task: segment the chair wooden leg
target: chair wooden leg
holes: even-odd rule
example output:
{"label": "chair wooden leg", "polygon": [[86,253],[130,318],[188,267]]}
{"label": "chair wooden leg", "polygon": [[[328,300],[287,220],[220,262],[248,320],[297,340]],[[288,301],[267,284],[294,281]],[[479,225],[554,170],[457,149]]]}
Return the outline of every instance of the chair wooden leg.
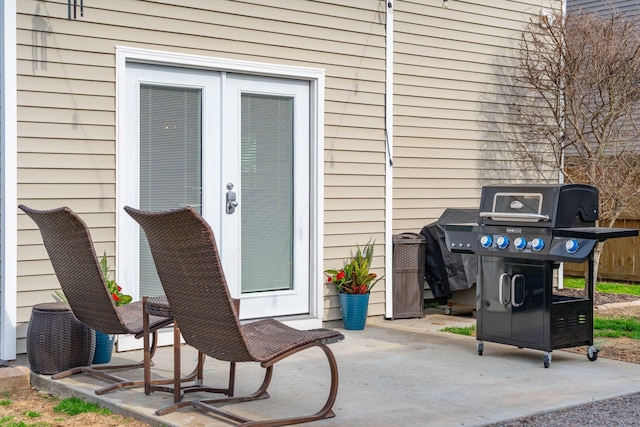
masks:
{"label": "chair wooden leg", "polygon": [[[156,415],[162,416],[188,406],[193,406],[193,402],[202,402],[206,404],[225,403],[236,403],[262,399],[268,398],[269,395],[266,390],[271,381],[272,377],[273,366],[266,367],[265,376],[261,385],[256,392],[248,396],[236,397],[232,395],[228,395],[226,398],[208,399],[197,401],[184,401],[178,402],[173,405],[162,408],[156,411]],[[235,362],[231,362],[230,371],[230,384],[229,389],[232,390],[235,379]]]}
{"label": "chair wooden leg", "polygon": [[[180,389],[181,383],[181,369],[180,336],[180,331],[174,319],[174,331],[173,336],[174,340],[173,345],[173,351],[174,365],[173,369],[174,377],[174,385],[173,389],[174,399],[174,403],[182,400],[182,394]],[[198,360],[196,370],[197,371],[200,365],[201,361],[200,354],[198,354]]]}
{"label": "chair wooden leg", "polygon": [[334,404],[337,396],[338,386],[338,372],[336,359],[331,350],[324,344],[318,344],[327,357],[329,363],[331,374],[331,382],[330,391],[327,400],[322,408],[313,415],[287,418],[254,421],[248,420],[240,424],[239,427],[272,427],[289,425],[310,422],[335,417],[335,413],[331,410]]}
{"label": "chair wooden leg", "polygon": [[[155,354],[157,348],[158,338],[157,331],[154,331],[147,335],[147,340],[149,340],[149,336],[151,336],[151,342],[150,346],[147,346],[148,351],[146,356],[150,359],[147,365],[144,360],[138,363],[125,365],[92,366],[91,368],[93,372],[85,372],[91,375],[96,376],[106,380],[114,381],[114,384],[101,388],[95,391],[98,396],[121,388],[130,387],[141,387],[146,385],[146,380],[135,380],[125,379],[102,371],[130,369],[138,368],[153,365],[152,359]],[[168,383],[168,380],[158,380],[154,381],[151,381],[151,384],[159,384]]]}
{"label": "chair wooden leg", "polygon": [[268,398],[267,389],[271,381],[273,368],[273,364],[266,366],[265,378],[257,391],[250,395],[245,397],[231,397],[215,399],[207,399],[195,401],[184,401],[168,407],[156,411],[156,415],[165,415],[181,408],[189,406],[218,415],[232,421],[239,422],[239,426],[246,427],[273,427],[297,424],[335,417],[335,414],[332,409],[337,397],[339,379],[336,359],[329,347],[323,343],[315,342],[280,357],[276,360],[281,360],[286,357],[291,355],[298,351],[315,346],[320,347],[325,354],[329,364],[331,376],[331,383],[328,397],[322,408],[314,414],[310,415],[296,417],[264,420],[250,420],[212,405],[236,403]]}
{"label": "chair wooden leg", "polygon": [[91,366],[74,368],[66,371],[61,372],[52,376],[52,379],[58,380],[77,373],[82,373],[112,382],[113,383],[95,391],[96,394],[101,395],[120,388],[144,386],[144,381],[135,381],[104,372],[108,370],[123,370],[143,367],[142,363],[138,364],[120,365],[115,365],[107,367],[97,367]]}
{"label": "chair wooden leg", "polygon": [[[158,391],[173,393],[174,403],[180,402],[186,393],[201,392],[215,393],[228,395],[233,393],[231,381],[229,388],[212,387],[203,384],[204,368],[205,356],[202,352],[198,352],[196,367],[191,373],[183,377],[181,374],[181,336],[179,326],[174,322],[173,345],[173,352],[174,364],[173,368],[174,376],[173,380],[155,380],[153,382],[150,378],[150,364],[145,359],[145,394]],[[144,319],[148,319],[148,315],[145,312]],[[187,382],[193,382],[193,384],[183,385]],[[234,373],[229,375],[235,375]]]}
{"label": "chair wooden leg", "polygon": [[144,391],[147,396],[151,393],[150,387],[151,375],[150,371],[151,363],[150,347],[149,326],[149,317],[146,311],[147,300],[148,298],[147,296],[143,296],[142,302],[143,312],[143,365],[144,373],[143,371],[144,381]]}
{"label": "chair wooden leg", "polygon": [[228,389],[228,394],[226,394],[230,397],[234,397],[235,384],[236,362],[230,362],[229,382]]}
{"label": "chair wooden leg", "polygon": [[[149,358],[148,366],[144,361],[130,364],[112,365],[95,365],[80,367],[76,367],[53,375],[52,379],[56,380],[68,377],[75,374],[82,373],[113,383],[94,391],[98,396],[121,388],[132,387],[142,387],[147,385],[146,379],[136,381],[118,376],[107,372],[112,371],[138,369],[153,365],[151,359],[155,353],[157,346],[157,330],[150,334],[152,338],[151,345],[147,344],[148,351],[145,350],[144,358]],[[171,384],[174,380],[156,380],[149,382],[152,384]]]}

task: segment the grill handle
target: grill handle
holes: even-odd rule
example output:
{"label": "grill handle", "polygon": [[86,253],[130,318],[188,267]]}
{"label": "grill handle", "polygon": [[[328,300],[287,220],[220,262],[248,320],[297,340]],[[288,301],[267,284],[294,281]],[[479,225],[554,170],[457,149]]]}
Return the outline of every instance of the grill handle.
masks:
{"label": "grill handle", "polygon": [[512,277],[511,282],[511,291],[512,297],[511,301],[512,307],[518,307],[524,304],[525,295],[523,288],[522,296],[522,301],[518,303],[516,301],[516,287],[520,279],[524,289],[525,285],[525,276],[521,274],[517,274]]}
{"label": "grill handle", "polygon": [[479,215],[482,218],[490,218],[496,220],[525,220],[544,221],[548,222],[550,219],[549,215],[528,213],[516,213],[484,212],[480,212]]}
{"label": "grill handle", "polygon": [[498,283],[498,296],[500,303],[506,306],[510,301],[506,300],[505,302],[504,298],[504,290],[503,292],[505,282],[504,280],[506,277],[507,281],[507,286],[509,283],[510,276],[508,273],[504,273],[500,275]]}

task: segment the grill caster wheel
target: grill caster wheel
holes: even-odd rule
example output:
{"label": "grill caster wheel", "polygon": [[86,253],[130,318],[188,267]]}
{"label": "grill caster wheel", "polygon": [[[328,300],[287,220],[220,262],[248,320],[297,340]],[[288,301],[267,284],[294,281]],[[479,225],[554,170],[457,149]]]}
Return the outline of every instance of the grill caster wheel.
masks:
{"label": "grill caster wheel", "polygon": [[484,346],[482,341],[479,341],[477,344],[477,352],[480,357],[483,353]]}
{"label": "grill caster wheel", "polygon": [[544,368],[549,368],[550,366],[551,360],[552,358],[551,353],[545,353],[543,357],[543,360]]}
{"label": "grill caster wheel", "polygon": [[589,346],[587,350],[587,356],[589,361],[596,361],[598,357],[598,351],[595,347],[591,346]]}

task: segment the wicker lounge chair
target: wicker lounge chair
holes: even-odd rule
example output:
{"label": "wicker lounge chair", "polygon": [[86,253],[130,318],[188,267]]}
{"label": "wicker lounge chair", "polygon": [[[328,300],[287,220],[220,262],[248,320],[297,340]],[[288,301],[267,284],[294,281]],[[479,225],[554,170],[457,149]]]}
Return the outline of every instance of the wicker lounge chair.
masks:
{"label": "wicker lounge chair", "polygon": [[[158,274],[177,323],[187,344],[218,360],[233,362],[259,362],[266,370],[262,385],[252,395],[192,401],[183,401],[157,411],[159,416],[190,405],[244,425],[259,426],[278,426],[307,422],[335,416],[332,409],[338,391],[338,371],[335,358],[327,344],[344,338],[339,332],[323,329],[302,331],[289,327],[274,319],[263,319],[251,323],[241,324],[238,317],[238,300],[231,298],[225,279],[212,230],[202,217],[190,207],[156,213],[144,212],[125,206],[126,211],[139,223],[147,236]],[[271,379],[274,364],[295,353],[318,346],[327,356],[331,374],[331,383],[327,400],[323,407],[315,414],[289,418],[252,421],[220,408],[215,405],[249,401],[269,397],[267,390]]]}
{"label": "wicker lounge chair", "polygon": [[[44,244],[61,287],[75,316],[93,329],[108,334],[131,334],[138,338],[143,337],[143,313],[141,301],[120,306],[116,306],[109,292],[103,277],[88,228],[82,219],[77,216],[71,209],[65,207],[46,211],[38,211],[20,204],[20,209],[33,219],[40,229]],[[77,367],[52,375],[53,379],[61,379],[76,373],[85,373],[113,383],[95,391],[100,395],[119,388],[144,385],[144,381],[134,381],[111,374],[104,371],[143,368],[143,362],[135,364],[119,365],[98,365]],[[155,353],[157,342],[157,330],[173,323],[173,319],[169,317],[151,316],[149,330],[153,337],[150,351],[151,357]],[[154,384],[173,384],[173,379],[154,380]]]}

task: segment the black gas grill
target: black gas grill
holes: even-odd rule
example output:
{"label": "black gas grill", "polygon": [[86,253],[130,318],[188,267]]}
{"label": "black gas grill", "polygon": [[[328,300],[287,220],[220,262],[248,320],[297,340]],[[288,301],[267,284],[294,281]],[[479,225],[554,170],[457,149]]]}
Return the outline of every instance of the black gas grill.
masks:
{"label": "black gas grill", "polygon": [[[593,251],[597,242],[608,239],[638,235],[638,229],[602,228],[594,226],[598,217],[598,190],[591,186],[576,184],[559,185],[505,185],[487,186],[482,189],[478,224],[447,224],[445,232],[447,246],[453,252],[478,255],[478,273],[476,299],[478,354],[482,355],[484,349],[483,340],[544,351],[543,362],[545,367],[549,367],[551,360],[551,350],[586,345],[589,360],[597,360],[597,351],[593,346],[593,301],[595,282],[593,275]],[[553,295],[554,272],[562,262],[580,263],[588,260],[585,295],[580,298]]]}

